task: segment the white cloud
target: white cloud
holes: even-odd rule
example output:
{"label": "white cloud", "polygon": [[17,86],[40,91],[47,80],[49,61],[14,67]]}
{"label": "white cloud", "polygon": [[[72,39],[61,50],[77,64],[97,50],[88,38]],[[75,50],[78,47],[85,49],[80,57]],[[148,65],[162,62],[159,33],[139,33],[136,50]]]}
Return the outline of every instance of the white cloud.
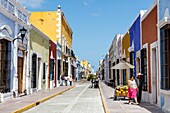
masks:
{"label": "white cloud", "polygon": [[88,7],[90,5],[86,2],[83,2],[84,6]]}
{"label": "white cloud", "polygon": [[101,15],[98,13],[92,13],[91,15],[97,17]]}
{"label": "white cloud", "polygon": [[19,0],[19,2],[23,5],[27,7],[33,8],[37,8],[41,7],[44,2],[44,0]]}

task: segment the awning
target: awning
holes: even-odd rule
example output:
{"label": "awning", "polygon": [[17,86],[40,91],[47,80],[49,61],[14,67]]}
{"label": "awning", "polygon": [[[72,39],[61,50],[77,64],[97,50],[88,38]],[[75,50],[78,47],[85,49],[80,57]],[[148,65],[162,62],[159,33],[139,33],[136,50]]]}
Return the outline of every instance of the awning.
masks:
{"label": "awning", "polygon": [[135,67],[133,65],[129,64],[129,63],[124,61],[120,61],[119,63],[112,67],[110,68],[113,69],[131,69],[129,68],[133,69]]}

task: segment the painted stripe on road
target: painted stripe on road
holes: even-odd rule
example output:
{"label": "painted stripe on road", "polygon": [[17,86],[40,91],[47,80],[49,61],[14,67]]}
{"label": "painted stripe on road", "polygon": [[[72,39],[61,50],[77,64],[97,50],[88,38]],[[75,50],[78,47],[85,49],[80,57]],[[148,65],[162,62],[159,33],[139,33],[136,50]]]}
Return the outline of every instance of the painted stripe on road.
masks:
{"label": "painted stripe on road", "polygon": [[102,90],[100,85],[99,83],[99,88],[102,101],[105,113],[110,113],[107,106],[104,96],[102,92]]}
{"label": "painted stripe on road", "polygon": [[68,113],[76,102],[77,102],[80,97],[87,89],[88,87],[89,89],[90,84],[90,82],[80,94],[79,92],[79,94],[74,100],[73,102],[72,100],[72,104],[68,104],[70,105],[61,113]]}
{"label": "painted stripe on road", "polygon": [[50,96],[38,101],[23,107],[13,112],[10,113],[20,113],[32,108],[33,107],[34,107],[50,99],[63,93],[75,87],[76,86],[72,86],[72,87],[66,89],[62,91],[58,92],[55,94]]}

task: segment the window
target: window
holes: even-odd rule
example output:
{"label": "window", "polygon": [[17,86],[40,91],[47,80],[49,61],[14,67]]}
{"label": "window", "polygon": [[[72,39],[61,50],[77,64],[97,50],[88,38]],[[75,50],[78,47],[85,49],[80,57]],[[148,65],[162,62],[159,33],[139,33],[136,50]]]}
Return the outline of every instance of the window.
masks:
{"label": "window", "polygon": [[[116,72],[114,68],[113,71],[113,75],[114,87],[116,86],[115,82],[116,84],[115,79],[116,75],[115,74]],[[114,66],[115,66],[115,62],[111,65]]]}
{"label": "window", "polygon": [[[117,85],[120,85],[120,79],[119,81],[120,77],[119,74],[120,76],[119,71],[119,69],[117,69]],[[117,59],[117,65],[119,63],[119,59]]]}
{"label": "window", "polygon": [[5,8],[7,8],[7,0],[1,0],[1,5]]}
{"label": "window", "polygon": [[23,14],[23,16],[22,20],[25,22],[27,22],[27,16]]}
{"label": "window", "polygon": [[22,20],[22,13],[19,9],[18,12],[18,18]]}
{"label": "window", "polygon": [[147,91],[147,53],[146,48],[145,48],[141,50],[141,72],[143,75],[142,81],[143,79],[142,85],[142,89],[143,91]]}
{"label": "window", "polygon": [[50,59],[50,80],[54,80],[54,59]]}
{"label": "window", "polygon": [[62,61],[58,60],[58,80],[60,80],[61,70],[61,62]]}
{"label": "window", "polygon": [[32,70],[31,83],[31,88],[36,88],[36,77],[37,73],[36,75],[37,70],[36,66],[37,68],[37,54],[33,54],[32,57]]}
{"label": "window", "polygon": [[164,26],[162,29],[161,27],[160,34],[160,52],[161,66],[160,65],[161,69],[161,89],[165,89],[166,90],[170,89],[170,63],[169,59],[170,55],[170,39],[169,41],[170,35],[170,25],[168,25]]}
{"label": "window", "polygon": [[109,79],[111,79],[111,61],[109,59]]}
{"label": "window", "polygon": [[10,81],[11,69],[10,71],[11,63],[11,45],[8,41],[3,39],[4,40],[0,40],[0,92],[5,93],[5,92],[9,92],[10,90]]}
{"label": "window", "polygon": [[14,5],[9,2],[8,7],[9,12],[13,14],[14,14]]}
{"label": "window", "polygon": [[43,63],[43,79],[45,79],[46,71],[46,65],[47,64]]}
{"label": "window", "polygon": [[[130,64],[134,65],[134,52],[130,52]],[[134,74],[134,69],[130,69],[130,75],[133,76]]]}

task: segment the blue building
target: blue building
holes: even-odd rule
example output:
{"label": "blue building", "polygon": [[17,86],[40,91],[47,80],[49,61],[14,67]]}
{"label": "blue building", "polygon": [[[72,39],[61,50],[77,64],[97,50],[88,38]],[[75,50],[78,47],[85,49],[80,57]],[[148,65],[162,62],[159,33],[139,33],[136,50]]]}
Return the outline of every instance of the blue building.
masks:
{"label": "blue building", "polygon": [[170,47],[169,49],[170,41],[170,0],[158,0],[158,19],[158,40],[159,54],[160,57],[159,62],[160,60],[159,65],[160,83],[161,81],[160,87],[161,101],[161,105],[160,105],[165,112],[170,113],[170,72],[169,70],[170,64],[169,60],[170,56]]}
{"label": "blue building", "polygon": [[136,76],[136,65],[137,67],[136,58],[139,57],[140,57],[141,43],[142,45],[141,38],[141,19],[142,17],[146,11],[142,10],[141,10],[139,14],[133,23],[129,30],[130,38],[130,46],[128,50],[130,53],[130,63],[135,66],[135,68],[130,70],[130,74],[134,76],[135,78]]}
{"label": "blue building", "polygon": [[[28,29],[29,17],[30,13],[25,8],[20,5],[20,3],[14,0],[1,0],[0,5],[0,102],[1,102],[10,98],[13,96],[16,97],[24,92],[24,90],[28,89],[28,82],[25,81],[29,79],[29,76],[25,76],[29,74],[28,67],[26,64],[28,61],[29,53],[27,45],[29,41],[29,33]],[[28,31],[23,39],[24,40],[14,40],[14,38],[21,39],[21,32],[20,30],[24,27]]]}

